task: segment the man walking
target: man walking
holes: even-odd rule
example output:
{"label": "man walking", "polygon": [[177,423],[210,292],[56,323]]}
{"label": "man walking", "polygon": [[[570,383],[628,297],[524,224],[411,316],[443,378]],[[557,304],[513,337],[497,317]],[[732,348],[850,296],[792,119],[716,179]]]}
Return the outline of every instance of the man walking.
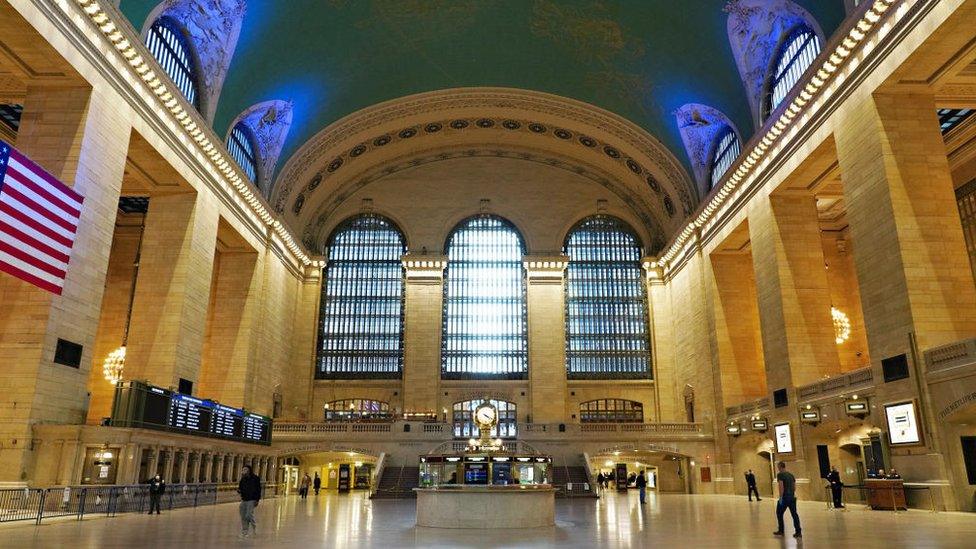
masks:
{"label": "man walking", "polygon": [[797,501],[795,495],[795,488],[796,480],[793,474],[786,470],[786,463],[781,460],[778,464],[778,470],[777,479],[779,495],[776,511],[778,523],[778,529],[773,535],[780,536],[784,535],[784,524],[783,515],[788,508],[791,514],[794,530],[794,538],[802,538],[800,520],[797,511]]}
{"label": "man walking", "polygon": [[641,471],[636,478],[635,485],[639,491],[639,501],[641,505],[645,504],[646,485],[647,485],[645,474],[644,470]]}
{"label": "man walking", "polygon": [[750,468],[746,474],[745,472],[745,479],[747,483],[749,501],[752,502],[752,494],[755,493],[757,501],[761,501],[757,488],[756,479],[753,472]]}
{"label": "man walking", "polygon": [[149,482],[150,508],[148,514],[153,514],[153,510],[158,516],[160,513],[160,506],[161,498],[165,491],[165,483],[157,473]]}
{"label": "man walking", "polygon": [[316,471],[315,476],[313,482],[313,486],[315,495],[318,496],[321,488],[321,478],[320,478],[318,473]]}
{"label": "man walking", "polygon": [[242,528],[241,537],[247,537],[256,531],[256,522],[253,515],[261,497],[262,490],[260,480],[256,475],[252,474],[250,466],[245,465],[242,470],[242,476],[239,482],[238,491],[241,498],[241,502],[239,508]]}
{"label": "man walking", "polygon": [[846,507],[842,504],[842,491],[843,485],[839,473],[836,468],[832,466],[830,472],[826,478],[830,485],[834,508],[842,509]]}

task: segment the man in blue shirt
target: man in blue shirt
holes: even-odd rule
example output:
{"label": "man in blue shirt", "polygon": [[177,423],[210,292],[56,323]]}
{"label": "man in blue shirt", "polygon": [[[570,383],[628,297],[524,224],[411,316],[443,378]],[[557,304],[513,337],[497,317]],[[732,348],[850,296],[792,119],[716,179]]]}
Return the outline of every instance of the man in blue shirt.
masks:
{"label": "man in blue shirt", "polygon": [[773,535],[780,536],[784,535],[784,524],[783,515],[788,508],[791,514],[795,533],[793,538],[802,538],[800,520],[797,511],[797,501],[795,495],[795,490],[796,480],[792,473],[786,471],[786,463],[781,460],[778,464],[778,471],[777,478],[779,494],[776,511],[778,523],[778,529]]}

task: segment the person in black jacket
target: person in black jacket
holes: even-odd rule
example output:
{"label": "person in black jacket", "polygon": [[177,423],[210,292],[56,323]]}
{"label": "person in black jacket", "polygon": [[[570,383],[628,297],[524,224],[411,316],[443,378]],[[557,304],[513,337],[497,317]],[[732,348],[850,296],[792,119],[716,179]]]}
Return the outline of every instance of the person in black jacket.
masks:
{"label": "person in black jacket", "polygon": [[318,473],[315,473],[315,478],[314,476],[313,484],[314,492],[316,496],[320,494],[319,493],[321,488],[321,478],[320,478]]}
{"label": "person in black jacket", "polygon": [[647,484],[644,470],[641,470],[640,474],[636,477],[635,481],[635,485],[639,491],[639,500],[641,505],[645,504],[645,500],[646,486]]}
{"label": "person in black jacket", "polygon": [[757,488],[756,478],[752,470],[750,468],[746,474],[745,472],[745,479],[747,483],[748,492],[748,496],[750,503],[752,500],[752,494],[755,493],[757,501],[761,501]]}
{"label": "person in black jacket", "polygon": [[831,470],[825,479],[829,482],[832,495],[833,503],[834,508],[842,509],[846,507],[842,504],[842,491],[843,485],[839,473],[835,467],[831,467]]}
{"label": "person in black jacket", "polygon": [[161,498],[165,491],[165,483],[157,473],[149,482],[150,508],[148,514],[153,514],[153,509],[158,516],[160,513],[160,504]]}
{"label": "person in black jacket", "polygon": [[250,467],[245,465],[242,469],[242,476],[239,482],[238,491],[241,498],[241,502],[239,508],[242,527],[241,537],[247,537],[256,531],[256,522],[254,518],[254,510],[257,506],[261,497],[262,488],[259,477],[253,474]]}

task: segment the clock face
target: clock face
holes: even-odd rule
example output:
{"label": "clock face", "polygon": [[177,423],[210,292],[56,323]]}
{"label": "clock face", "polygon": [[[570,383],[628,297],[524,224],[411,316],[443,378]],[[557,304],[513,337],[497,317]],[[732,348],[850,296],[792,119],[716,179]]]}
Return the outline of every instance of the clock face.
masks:
{"label": "clock face", "polygon": [[491,425],[495,422],[496,414],[494,407],[487,405],[483,405],[476,409],[475,414],[475,419],[478,424],[485,425]]}

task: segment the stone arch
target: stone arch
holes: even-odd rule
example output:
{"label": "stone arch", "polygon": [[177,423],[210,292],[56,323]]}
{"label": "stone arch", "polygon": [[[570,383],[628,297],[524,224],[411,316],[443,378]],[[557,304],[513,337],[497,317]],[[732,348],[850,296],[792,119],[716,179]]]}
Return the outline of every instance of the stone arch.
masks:
{"label": "stone arch", "polygon": [[738,70],[747,94],[756,129],[762,126],[762,104],[770,68],[781,43],[795,27],[801,24],[806,25],[816,33],[823,44],[825,39],[824,32],[814,17],[804,9],[790,0],[730,0],[727,4],[725,10],[728,14],[727,29],[729,40]]}
{"label": "stone arch", "polygon": [[690,103],[682,106],[675,113],[680,134],[691,164],[700,195],[705,196],[710,192],[710,180],[713,157],[717,139],[728,129],[732,131],[741,144],[742,136],[735,124],[722,112],[707,105],[695,103]]}
{"label": "stone arch", "polygon": [[[289,159],[277,177],[271,193],[272,206],[297,228],[316,224],[315,219],[326,213],[354,186],[365,186],[391,173],[424,163],[465,155],[502,155],[560,165],[572,171],[583,172],[622,193],[649,230],[670,236],[697,204],[699,194],[679,162],[661,142],[628,120],[585,103],[545,93],[507,88],[457,88],[413,95],[369,107],[333,123],[307,142]],[[292,208],[300,196],[304,207]]]}
{"label": "stone arch", "polygon": [[292,122],[293,112],[293,105],[290,101],[278,100],[270,100],[253,105],[238,115],[228,126],[225,142],[229,141],[231,131],[240,123],[246,126],[253,135],[255,143],[257,181],[253,182],[265,197],[269,195],[275,168]]}
{"label": "stone arch", "polygon": [[181,24],[193,47],[199,73],[200,114],[212,125],[220,94],[237,44],[246,10],[246,0],[162,0],[149,14],[144,23],[141,35],[144,42],[151,25],[160,17],[167,16]]}

